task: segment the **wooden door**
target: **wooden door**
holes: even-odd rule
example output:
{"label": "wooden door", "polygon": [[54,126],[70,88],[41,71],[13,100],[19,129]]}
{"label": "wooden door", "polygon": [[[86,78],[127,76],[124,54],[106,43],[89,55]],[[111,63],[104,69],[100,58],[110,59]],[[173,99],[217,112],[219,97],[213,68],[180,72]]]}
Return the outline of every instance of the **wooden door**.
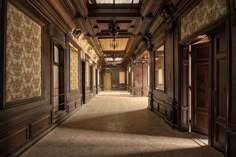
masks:
{"label": "wooden door", "polygon": [[205,43],[203,44],[193,45],[192,48],[192,127],[193,131],[200,132],[198,133],[208,134],[209,126],[209,91],[210,83],[209,76],[210,78],[209,71],[210,71],[209,64],[210,45],[209,43]]}
{"label": "wooden door", "polygon": [[213,110],[214,114],[213,121],[213,146],[222,151],[226,150],[225,149],[226,120],[227,110],[227,58],[226,45],[225,34],[224,32],[220,32],[215,35],[213,42],[214,44],[214,52],[213,56],[214,60],[213,73],[214,79],[213,77],[214,82],[212,90],[213,95],[214,95],[212,104],[214,105]]}
{"label": "wooden door", "polygon": [[111,73],[110,72],[106,72],[105,75],[104,86],[105,84],[105,90],[111,90]]}

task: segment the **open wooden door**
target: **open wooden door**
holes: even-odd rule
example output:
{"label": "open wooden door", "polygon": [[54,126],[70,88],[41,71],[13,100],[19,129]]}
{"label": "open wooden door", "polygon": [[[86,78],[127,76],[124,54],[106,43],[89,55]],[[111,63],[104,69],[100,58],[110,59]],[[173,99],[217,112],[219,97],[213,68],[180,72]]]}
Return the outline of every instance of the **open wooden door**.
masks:
{"label": "open wooden door", "polygon": [[213,119],[213,146],[222,151],[222,153],[225,149],[225,143],[226,127],[227,117],[226,119],[227,111],[227,63],[227,56],[226,45],[225,32],[223,31],[216,34],[213,43],[214,41],[214,48],[213,65],[214,63],[213,70],[214,75],[213,73],[214,79],[213,77],[214,82],[212,90],[213,95],[214,95],[213,99],[213,103],[214,107],[213,110],[214,114]]}
{"label": "open wooden door", "polygon": [[202,43],[204,44],[200,44],[194,45],[192,47],[192,129],[197,132],[208,135],[209,129],[209,106],[210,108],[209,101],[209,95],[210,79],[209,81],[210,75],[209,61],[210,51],[210,44],[208,43]]}

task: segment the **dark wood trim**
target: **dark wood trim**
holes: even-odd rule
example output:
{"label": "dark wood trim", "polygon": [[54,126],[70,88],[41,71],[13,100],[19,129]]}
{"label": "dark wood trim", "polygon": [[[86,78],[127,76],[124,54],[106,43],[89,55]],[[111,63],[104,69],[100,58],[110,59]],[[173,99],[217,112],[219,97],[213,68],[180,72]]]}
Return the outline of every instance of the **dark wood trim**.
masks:
{"label": "dark wood trim", "polygon": [[[230,149],[232,148],[231,144],[236,144],[234,143],[236,142],[232,143],[230,139],[231,139],[232,133],[235,134],[236,132],[232,127],[232,120],[231,118],[233,113],[232,108],[232,74],[233,70],[232,63],[232,56],[233,58],[232,51],[233,53],[232,46],[232,31],[231,12],[231,8],[230,3],[231,2],[227,1],[227,6],[228,14],[227,18],[226,31],[227,29],[226,37],[228,37],[227,42],[228,51],[227,52],[227,61],[228,59],[227,70],[228,75],[227,78],[227,107],[226,120],[227,118],[226,127],[226,140],[225,155],[226,157],[230,157],[234,155],[230,152],[232,152],[234,151]],[[233,7],[235,10],[235,3]]]}
{"label": "dark wood trim", "polygon": [[173,103],[172,101],[173,109],[173,123],[177,128],[178,126],[178,115],[177,117],[178,113],[178,104],[176,100],[176,84],[175,79],[176,81],[176,74],[175,76],[176,70],[178,68],[174,68],[176,67],[176,63],[175,59],[176,57],[175,52],[176,54],[175,49],[175,45],[176,47],[175,42],[176,36],[175,29],[173,29],[172,36],[173,40],[172,38],[173,51],[172,56],[173,54],[172,63],[173,61],[172,69],[173,67],[173,72],[171,73],[173,73],[172,77],[173,75],[173,79],[172,81],[174,82],[172,82],[173,84]]}
{"label": "dark wood trim", "polygon": [[13,154],[12,153],[12,157],[17,157],[21,155],[31,147],[38,143],[43,137],[45,137],[47,135],[63,122],[70,117],[80,109],[81,108],[78,108],[72,112],[68,114],[59,121],[56,123],[52,125],[43,132],[31,140],[25,145]]}
{"label": "dark wood trim", "polygon": [[66,108],[68,103],[67,98],[67,87],[68,85],[66,80],[67,64],[66,57],[67,53],[66,44],[66,37],[64,33],[64,42],[57,38],[58,37],[52,36],[50,38],[51,42],[50,47],[50,57],[51,55],[50,62],[50,67],[51,71],[50,76],[51,80],[50,81],[50,95],[51,113],[51,120],[52,124],[54,122],[54,118],[55,112],[53,111],[54,107],[53,91],[54,83],[53,85],[54,77],[53,69],[54,63],[54,46],[57,46],[59,50],[59,52],[63,53],[63,65],[64,63],[63,71],[64,75],[62,82],[63,80],[64,96],[64,110],[67,111]]}
{"label": "dark wood trim", "polygon": [[214,130],[214,115],[213,117],[214,113],[214,107],[215,109],[214,104],[214,81],[211,80],[214,80],[214,49],[215,45],[214,40],[214,36],[212,35],[213,36],[209,36],[210,43],[210,47],[209,62],[209,70],[210,68],[209,72],[210,76],[209,82],[210,80],[209,85],[209,89],[210,87],[209,94],[210,98],[209,99],[209,126],[208,143],[211,147],[212,146],[214,142],[214,136],[213,138]]}
{"label": "dark wood trim", "polygon": [[230,8],[229,8],[231,11],[230,15],[231,13],[231,24],[234,25],[236,24],[236,0],[230,0]]}
{"label": "dark wood trim", "polygon": [[6,32],[7,18],[6,13],[7,15],[7,1],[5,0],[0,0],[0,53],[1,51],[0,56],[0,109],[4,109],[5,107],[5,74],[5,58],[6,40]]}

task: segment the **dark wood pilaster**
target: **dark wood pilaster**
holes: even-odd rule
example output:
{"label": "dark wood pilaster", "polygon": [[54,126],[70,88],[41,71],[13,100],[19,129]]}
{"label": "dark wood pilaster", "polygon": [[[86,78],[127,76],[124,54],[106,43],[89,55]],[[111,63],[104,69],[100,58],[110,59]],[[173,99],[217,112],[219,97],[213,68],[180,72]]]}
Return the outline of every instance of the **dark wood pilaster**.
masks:
{"label": "dark wood pilaster", "polygon": [[152,112],[153,108],[153,92],[155,84],[154,82],[155,78],[154,74],[155,74],[154,62],[155,56],[154,58],[154,53],[153,48],[149,49],[148,48],[149,54],[149,95],[148,93],[149,97],[149,108]]}
{"label": "dark wood pilaster", "polygon": [[236,155],[236,149],[235,151],[236,143],[236,117],[235,112],[236,114],[236,109],[235,105],[236,103],[235,99],[236,93],[235,95],[236,89],[236,74],[235,69],[236,57],[235,52],[236,54],[236,43],[235,45],[236,39],[236,0],[231,0],[226,2],[228,2],[228,17],[226,26],[228,31],[228,50],[227,54],[228,62],[228,74],[227,97],[227,111],[226,140],[226,147],[225,156],[228,157],[232,157]]}

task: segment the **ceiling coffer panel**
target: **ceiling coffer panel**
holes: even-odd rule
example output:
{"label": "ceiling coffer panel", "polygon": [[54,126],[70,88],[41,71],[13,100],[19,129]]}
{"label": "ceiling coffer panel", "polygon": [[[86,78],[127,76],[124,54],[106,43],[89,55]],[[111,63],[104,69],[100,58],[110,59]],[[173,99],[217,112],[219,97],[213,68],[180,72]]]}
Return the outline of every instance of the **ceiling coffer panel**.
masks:
{"label": "ceiling coffer panel", "polygon": [[104,52],[105,51],[125,51],[129,38],[116,38],[115,41],[117,45],[117,47],[115,48],[111,45],[114,41],[113,40],[115,39],[110,38],[112,39],[99,39],[99,41]]}

